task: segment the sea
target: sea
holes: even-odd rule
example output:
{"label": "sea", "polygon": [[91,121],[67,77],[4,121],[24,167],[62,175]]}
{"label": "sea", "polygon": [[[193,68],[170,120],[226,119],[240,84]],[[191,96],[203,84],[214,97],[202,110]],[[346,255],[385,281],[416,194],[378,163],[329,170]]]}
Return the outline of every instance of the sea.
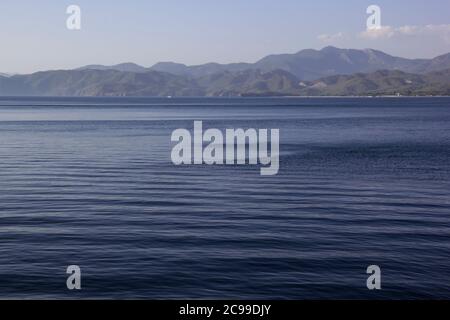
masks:
{"label": "sea", "polygon": [[[150,98],[98,98],[0,97],[0,299],[297,299],[450,299],[450,98]],[[171,160],[171,133],[178,128],[192,129],[195,121],[203,121],[203,128],[280,129],[279,174],[261,177],[259,165],[174,165]],[[67,267],[77,265],[81,271],[81,290],[69,290]],[[380,267],[381,290],[368,290],[368,266]]]}

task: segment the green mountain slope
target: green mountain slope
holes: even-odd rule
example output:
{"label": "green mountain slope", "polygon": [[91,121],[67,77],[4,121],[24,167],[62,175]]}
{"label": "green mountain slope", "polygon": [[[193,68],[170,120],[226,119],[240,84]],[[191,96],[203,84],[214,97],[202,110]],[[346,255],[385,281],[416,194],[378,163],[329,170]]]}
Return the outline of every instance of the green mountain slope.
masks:
{"label": "green mountain slope", "polygon": [[264,71],[252,69],[234,72],[227,71],[210,74],[194,79],[190,77],[155,71],[139,72],[122,72],[114,70],[87,70],[74,70],[39,72],[29,75],[17,75],[9,77],[0,77],[0,95],[7,96],[274,96],[349,96],[372,95],[450,95],[450,69],[422,74],[416,74],[408,73],[397,70],[385,70],[368,73],[358,73],[350,75],[336,75],[313,81],[301,81],[295,75],[283,70]]}

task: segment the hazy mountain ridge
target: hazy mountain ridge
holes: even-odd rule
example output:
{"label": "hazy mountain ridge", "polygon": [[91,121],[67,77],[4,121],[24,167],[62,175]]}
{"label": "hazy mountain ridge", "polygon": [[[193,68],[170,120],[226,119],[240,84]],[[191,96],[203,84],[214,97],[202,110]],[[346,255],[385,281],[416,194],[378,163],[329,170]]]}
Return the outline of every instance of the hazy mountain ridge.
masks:
{"label": "hazy mountain ridge", "polygon": [[277,70],[266,72],[251,69],[237,72],[222,72],[204,76],[198,80],[199,85],[205,89],[205,96],[237,96],[251,93],[257,95],[291,95],[298,91],[299,87],[299,81],[294,75],[282,70]]}
{"label": "hazy mountain ridge", "polygon": [[171,62],[160,62],[149,68],[130,63],[108,66],[94,65],[82,67],[81,69],[113,70],[135,72],[159,71],[193,78],[197,78],[221,72],[236,72],[250,69],[266,71],[283,70],[291,73],[301,80],[313,80],[328,76],[342,74],[367,73],[379,70],[399,70],[412,73],[423,73],[450,68],[450,53],[442,55],[432,59],[409,59],[392,56],[381,51],[370,49],[361,50],[353,49],[341,49],[329,46],[321,50],[305,49],[293,54],[285,54],[269,55],[254,63],[235,63],[229,64],[209,63],[201,65],[188,66],[184,64]]}
{"label": "hazy mountain ridge", "polygon": [[374,95],[450,95],[450,69],[423,74],[415,74],[407,73],[397,70],[384,70],[371,73],[359,73],[352,75],[339,75],[322,78],[314,81],[301,81],[293,75],[283,70],[278,70],[266,72],[259,70],[248,70],[236,72],[221,72],[194,79],[188,77],[153,71],[143,73],[127,72],[122,72],[114,70],[73,70],[41,72],[30,75],[20,75],[9,77],[0,77],[0,95],[37,96],[274,96],[343,96]]}
{"label": "hazy mountain ridge", "polygon": [[[450,95],[450,53],[429,60],[423,59],[412,60],[390,56],[380,51],[366,50],[340,49],[328,47],[321,50],[304,50],[294,54],[268,56],[254,64],[239,63],[226,65],[212,63],[198,66],[190,66],[168,62],[158,64],[149,69],[130,63],[111,66],[92,65],[74,70],[45,71],[27,75],[0,76],[0,95],[55,96],[270,96],[274,95],[301,96],[391,95],[395,94],[408,95]],[[287,69],[300,73],[304,77],[300,77]],[[319,80],[305,80],[304,76]],[[413,70],[408,72],[399,69]]]}
{"label": "hazy mountain ridge", "polygon": [[435,71],[424,74],[414,74],[396,70],[382,70],[371,73],[359,73],[352,75],[343,75],[331,76],[303,84],[303,88],[298,93],[303,96],[350,96],[383,95],[450,95],[450,68],[442,71]]}
{"label": "hazy mountain ridge", "polygon": [[74,70],[113,70],[125,72],[134,72],[139,73],[146,72],[149,70],[148,69],[144,67],[134,63],[128,62],[130,63],[123,63],[115,65],[110,66],[98,65],[88,65]]}
{"label": "hazy mountain ridge", "polygon": [[166,96],[170,95],[179,96],[189,96],[202,95],[203,92],[193,83],[186,78],[166,73],[151,71],[143,73],[129,72],[124,72],[113,70],[97,70],[87,69],[85,70],[62,70],[56,71],[40,72],[29,75],[14,76],[9,78],[0,77],[0,95],[55,96]]}

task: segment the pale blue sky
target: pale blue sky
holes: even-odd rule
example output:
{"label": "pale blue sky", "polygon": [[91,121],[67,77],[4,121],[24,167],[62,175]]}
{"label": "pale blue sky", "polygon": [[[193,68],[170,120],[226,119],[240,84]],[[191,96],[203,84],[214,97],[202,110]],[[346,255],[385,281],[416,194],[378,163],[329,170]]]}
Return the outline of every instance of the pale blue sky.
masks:
{"label": "pale blue sky", "polygon": [[[350,48],[370,48],[379,49],[391,54],[409,57],[432,57],[450,51],[450,0],[444,0],[316,0],[312,1],[286,0],[132,0],[125,1],[89,0],[2,0],[0,4],[0,72],[12,72],[27,73],[39,70],[75,68],[87,64],[113,64],[131,61],[148,67],[159,61],[174,61],[189,64],[199,64],[213,61],[222,63],[235,62],[253,62],[268,54],[296,52],[306,48],[321,48],[328,45]],[[382,24],[386,31],[374,37],[364,35],[367,17],[366,9],[369,4],[378,4],[382,10]],[[72,4],[80,5],[82,12],[82,31],[70,31],[66,29],[66,7]]]}

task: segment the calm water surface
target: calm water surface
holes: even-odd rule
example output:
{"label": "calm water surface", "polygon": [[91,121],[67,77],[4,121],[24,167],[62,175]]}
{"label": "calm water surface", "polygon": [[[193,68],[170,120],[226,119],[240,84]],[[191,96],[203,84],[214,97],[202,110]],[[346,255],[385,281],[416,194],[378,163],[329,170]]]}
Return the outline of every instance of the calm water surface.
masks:
{"label": "calm water surface", "polygon": [[[450,298],[450,105],[449,98],[381,99],[140,99],[114,98],[78,99],[35,98],[0,98],[0,298],[242,298],[257,299],[370,298]],[[261,177],[258,166],[173,166],[170,158],[172,130],[179,128],[192,129],[194,120],[203,120],[204,128],[280,128],[281,140],[280,173],[276,176]],[[82,291],[74,292],[66,290],[66,267],[73,263],[82,268]],[[373,264],[382,267],[382,291],[373,292],[366,289],[366,267]]]}

